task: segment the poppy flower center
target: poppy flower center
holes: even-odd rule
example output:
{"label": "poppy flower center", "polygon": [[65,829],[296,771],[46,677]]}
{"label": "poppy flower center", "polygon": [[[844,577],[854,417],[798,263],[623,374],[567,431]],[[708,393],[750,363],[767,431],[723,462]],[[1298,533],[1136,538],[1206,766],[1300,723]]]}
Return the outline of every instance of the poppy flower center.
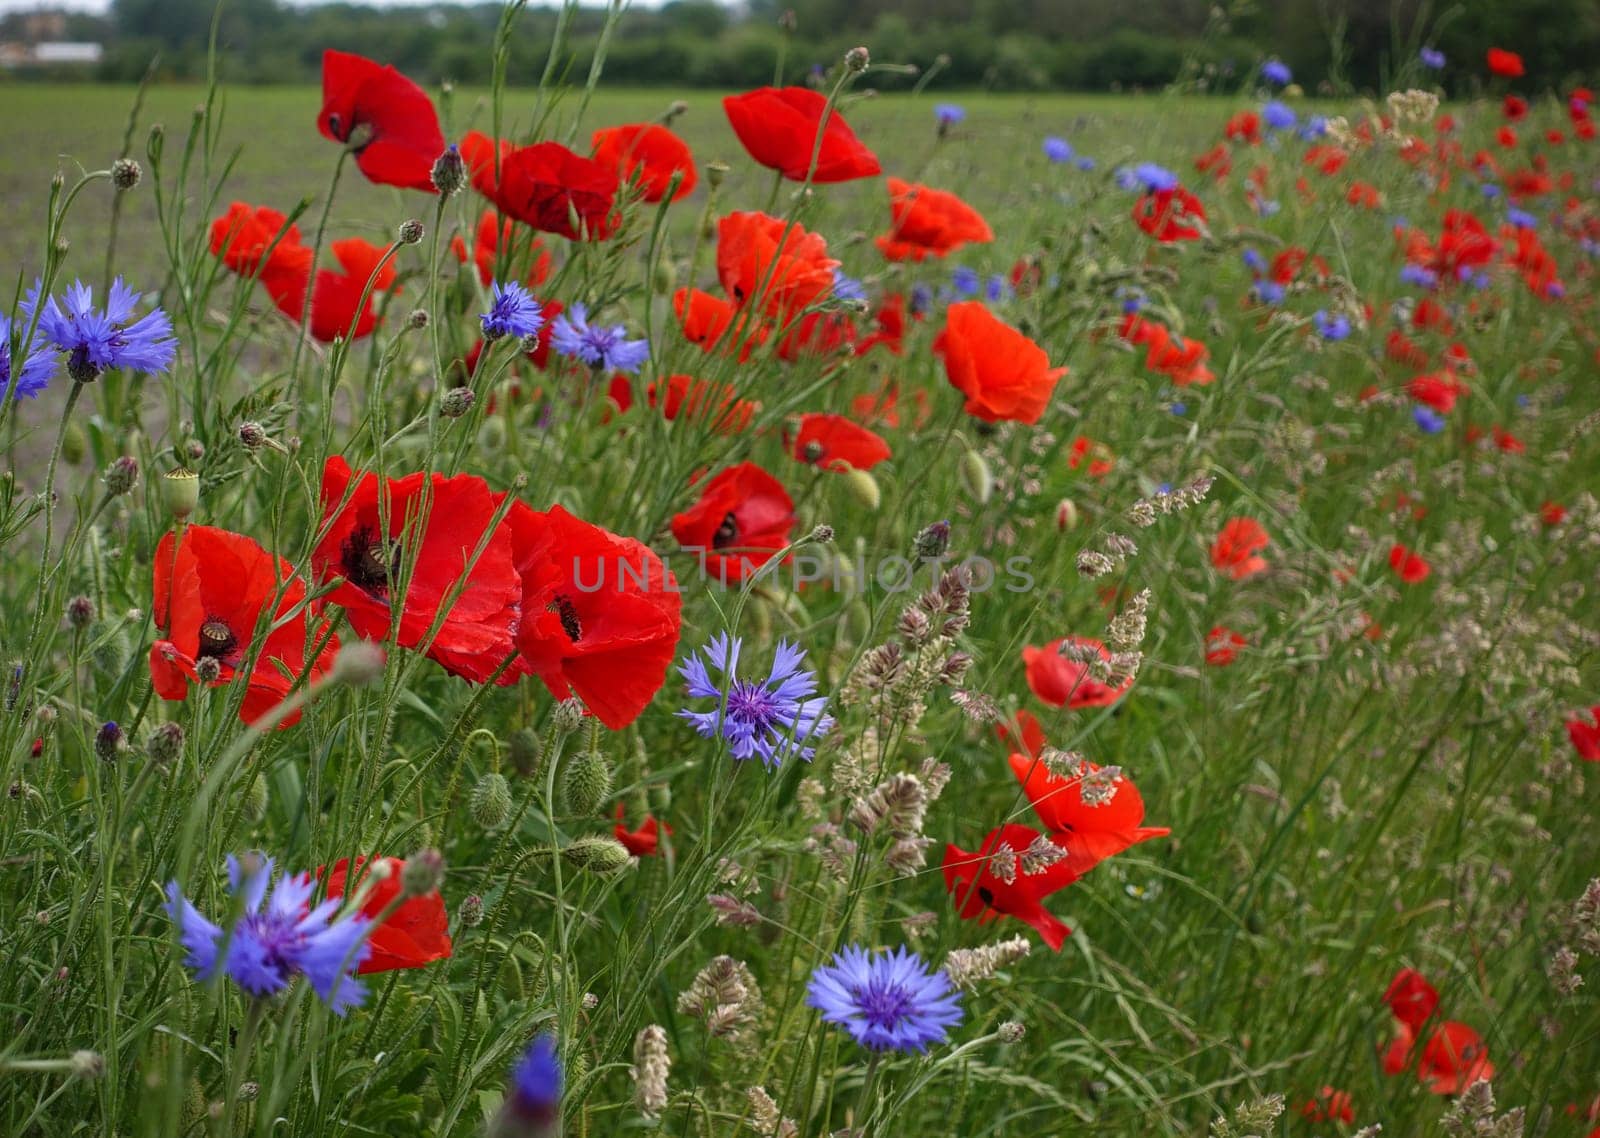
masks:
{"label": "poppy flower center", "polygon": [[237,638],[227,623],[219,618],[208,618],[202,625],[199,632],[198,657],[222,659],[231,653],[237,644]]}
{"label": "poppy flower center", "polygon": [[564,632],[573,643],[578,643],[582,634],[582,626],[575,606],[569,597],[558,595],[546,606],[546,611],[557,614]]}
{"label": "poppy flower center", "polygon": [[814,464],[820,460],[825,453],[825,447],[819,442],[814,440],[807,443],[804,448],[804,456],[806,461]]}
{"label": "poppy flower center", "polygon": [[739,536],[739,529],[737,520],[734,513],[730,511],[725,516],[722,522],[713,535],[712,540],[713,548],[718,549],[726,548],[734,544]]}
{"label": "poppy flower center", "polygon": [[347,580],[368,592],[385,592],[390,584],[391,568],[399,553],[399,542],[383,542],[377,533],[369,528],[361,528],[344,540],[341,550],[341,564]]}
{"label": "poppy flower center", "polygon": [[980,886],[977,891],[980,898],[986,907],[993,908],[995,899],[993,892],[987,886]]}

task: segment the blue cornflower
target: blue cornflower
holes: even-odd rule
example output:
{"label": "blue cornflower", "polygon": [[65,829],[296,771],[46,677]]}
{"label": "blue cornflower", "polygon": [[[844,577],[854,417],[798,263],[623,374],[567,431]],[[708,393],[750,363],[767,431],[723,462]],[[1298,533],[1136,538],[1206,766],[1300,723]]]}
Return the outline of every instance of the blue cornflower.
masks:
{"label": "blue cornflower", "polygon": [[931,309],[934,299],[931,287],[920,282],[913,285],[910,292],[910,313],[914,316],[925,314]]}
{"label": "blue cornflower", "polygon": [[1286,292],[1285,286],[1269,279],[1264,278],[1256,281],[1251,291],[1258,303],[1270,306],[1275,306],[1281,304],[1285,298]]}
{"label": "blue cornflower", "polygon": [[1415,406],[1412,415],[1415,425],[1426,434],[1437,434],[1444,430],[1446,423],[1444,417],[1425,406]]}
{"label": "blue cornflower", "polygon": [[1287,86],[1292,80],[1292,73],[1289,67],[1281,61],[1276,59],[1269,59],[1261,65],[1260,72],[1263,79],[1278,86]]}
{"label": "blue cornflower", "polygon": [[1261,111],[1262,119],[1269,128],[1276,130],[1286,130],[1294,127],[1297,117],[1294,111],[1285,104],[1279,101],[1274,100],[1263,104]]}
{"label": "blue cornflower", "polygon": [[[47,386],[54,374],[56,364],[49,352],[49,346],[37,334],[14,373],[11,364],[13,326],[9,318],[0,315],[0,401],[9,390],[13,398],[34,397]],[[16,327],[15,331],[19,339],[27,333],[27,326],[24,322]]]}
{"label": "blue cornflower", "polygon": [[1506,218],[1507,222],[1517,228],[1532,229],[1537,228],[1538,220],[1533,214],[1519,209],[1512,208],[1507,211]]}
{"label": "blue cornflower", "polygon": [[1351,330],[1350,321],[1342,315],[1331,315],[1325,310],[1319,310],[1313,314],[1313,323],[1321,338],[1328,341],[1341,341],[1349,337]]}
{"label": "blue cornflower", "polygon": [[904,948],[875,955],[853,944],[835,955],[831,963],[816,968],[807,989],[806,1004],[820,1011],[823,1021],[843,1026],[860,1045],[872,1050],[925,1051],[930,1044],[945,1042],[950,1028],[963,1020],[960,998],[944,971],[930,971],[919,955]]}
{"label": "blue cornflower", "polygon": [[953,269],[951,281],[952,288],[958,296],[966,298],[976,296],[981,288],[981,279],[976,270],[963,266]]}
{"label": "blue cornflower", "polygon": [[1492,200],[1498,198],[1501,193],[1501,189],[1497,184],[1490,182],[1481,183],[1480,191],[1484,197]]}
{"label": "blue cornflower", "polygon": [[365,988],[352,974],[372,951],[365,939],[370,921],[360,914],[334,919],[343,902],[339,897],[308,907],[316,884],[310,874],[283,877],[266,899],[274,862],[261,855],[247,855],[243,864],[230,855],[227,860],[231,893],[243,898],[244,911],[230,933],[203,917],[172,882],[168,884],[166,911],[178,927],[181,942],[188,954],[184,963],[197,971],[198,979],[209,980],[221,967],[242,989],[256,997],[267,997],[285,989],[296,974],[304,975],[317,993],[338,1016],[364,1000]]}
{"label": "blue cornflower", "polygon": [[1051,135],[1043,140],[1043,152],[1050,161],[1056,163],[1065,163],[1072,159],[1074,154],[1073,148],[1066,140]]}
{"label": "blue cornflower", "polygon": [[1305,141],[1314,141],[1323,137],[1327,134],[1327,116],[1316,115],[1308,118],[1301,126],[1298,133],[1300,138]]}
{"label": "blue cornflower", "polygon": [[[690,697],[718,699],[718,707],[706,712],[679,710],[678,715],[694,724],[699,734],[710,739],[719,735],[728,742],[734,759],[742,761],[758,757],[768,769],[775,769],[791,754],[809,763],[814,756],[814,747],[805,745],[830,731],[835,721],[825,713],[827,699],[816,696],[817,684],[815,673],[801,669],[805,651],[780,639],[771,670],[764,681],[749,681],[739,678],[737,667],[742,641],[722,633],[711,640],[700,655],[690,655],[678,666]],[[723,677],[720,683],[711,679],[711,670]]]}
{"label": "blue cornflower", "polygon": [[1142,190],[1149,193],[1154,193],[1172,189],[1179,185],[1179,179],[1176,174],[1154,163],[1141,163],[1131,167],[1125,167],[1118,170],[1115,176],[1118,187],[1127,190]]}
{"label": "blue cornflower", "polygon": [[1082,171],[1092,171],[1096,169],[1097,163],[1092,157],[1084,155],[1078,157],[1075,164],[1078,169]]}
{"label": "blue cornflower", "polygon": [[1419,55],[1420,61],[1425,67],[1434,70],[1443,69],[1446,64],[1446,56],[1440,51],[1431,47],[1425,46],[1420,49]]}
{"label": "blue cornflower", "polygon": [[[90,382],[106,371],[119,368],[150,374],[166,372],[174,360],[176,348],[171,322],[160,307],[133,321],[133,311],[140,298],[119,277],[110,285],[105,310],[95,309],[92,288],[76,281],[68,288],[62,303],[53,297],[43,298],[37,328],[55,348],[68,353],[67,371],[76,382]],[[19,307],[31,317],[42,300],[37,282]]]}
{"label": "blue cornflower", "polygon": [[1253,247],[1246,246],[1241,253],[1241,257],[1245,265],[1254,272],[1263,272],[1266,267],[1266,261],[1260,252]]}
{"label": "blue cornflower", "polygon": [[1276,215],[1281,209],[1281,203],[1274,199],[1254,198],[1252,202],[1253,206],[1259,217],[1270,217]]}
{"label": "blue cornflower", "polygon": [[559,1116],[564,1074],[552,1035],[544,1034],[537,1037],[512,1072],[510,1087],[492,1131],[496,1136],[532,1136],[552,1133]]}
{"label": "blue cornflower", "polygon": [[556,318],[551,335],[551,345],[559,353],[579,360],[594,369],[636,372],[649,358],[649,344],[646,339],[626,340],[626,328],[621,325],[605,327],[589,324],[586,305],[575,302],[569,311]]}
{"label": "blue cornflower", "polygon": [[1170,404],[1170,412],[1175,415],[1182,416],[1186,414],[1187,410],[1187,404],[1181,401],[1176,401]]}
{"label": "blue cornflower", "polygon": [[865,300],[867,296],[866,290],[861,282],[848,276],[840,268],[835,267],[833,271],[833,294],[835,298],[843,300]]}
{"label": "blue cornflower", "polygon": [[993,274],[987,281],[985,287],[985,299],[992,303],[1001,301],[1005,296],[1008,290],[1008,283],[1005,277],[999,274]]}
{"label": "blue cornflower", "polygon": [[945,103],[935,104],[934,112],[941,129],[950,125],[961,123],[966,117],[966,110],[960,105]]}
{"label": "blue cornflower", "polygon": [[541,306],[522,284],[514,282],[503,284],[496,282],[491,287],[492,304],[489,312],[479,315],[484,338],[491,341],[508,336],[520,338],[536,335],[544,325],[544,319]]}
{"label": "blue cornflower", "polygon": [[1564,284],[1559,281],[1550,281],[1545,287],[1545,292],[1548,297],[1552,299],[1561,299],[1565,297],[1566,291]]}
{"label": "blue cornflower", "polygon": [[1407,264],[1400,269],[1399,276],[1402,282],[1420,287],[1431,289],[1436,288],[1439,282],[1438,276],[1436,272],[1423,266],[1412,264]]}

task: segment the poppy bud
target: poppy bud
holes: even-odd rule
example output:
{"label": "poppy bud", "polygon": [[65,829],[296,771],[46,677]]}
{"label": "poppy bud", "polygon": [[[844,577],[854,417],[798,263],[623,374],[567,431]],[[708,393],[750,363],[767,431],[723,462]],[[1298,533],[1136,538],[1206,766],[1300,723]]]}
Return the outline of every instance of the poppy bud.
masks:
{"label": "poppy bud", "polygon": [[604,755],[592,749],[577,754],[566,767],[563,785],[563,798],[567,811],[574,816],[585,816],[594,814],[612,789],[612,771]]}
{"label": "poppy bud", "polygon": [[583,705],[578,699],[569,697],[556,705],[553,722],[556,733],[564,736],[576,730],[583,722]]}
{"label": "poppy bud", "polygon": [[979,505],[987,504],[992,496],[994,487],[992,474],[982,455],[973,450],[968,450],[962,457],[959,469],[960,478],[964,489]]}
{"label": "poppy bud", "polygon": [[206,685],[210,685],[218,683],[221,677],[221,664],[215,657],[205,656],[196,662],[196,677],[199,682]]}
{"label": "poppy bud", "polygon": [[543,747],[538,735],[532,728],[524,727],[512,733],[508,743],[508,750],[513,767],[520,776],[527,778],[536,777],[541,770],[543,759]]}
{"label": "poppy bud", "polygon": [[481,924],[484,914],[484,902],[481,896],[476,894],[469,894],[461,903],[458,910],[458,914],[462,925],[467,928],[474,928]]}
{"label": "poppy bud", "polygon": [[264,775],[258,772],[245,789],[244,795],[240,802],[239,809],[240,816],[248,825],[258,825],[266,818],[270,800],[268,784]]}
{"label": "poppy bud", "polygon": [[675,264],[671,261],[664,258],[656,263],[652,278],[652,286],[655,293],[662,296],[671,296],[676,289],[677,279],[677,272]]}
{"label": "poppy bud", "polygon": [[152,734],[147,744],[147,752],[152,762],[161,767],[169,766],[181,756],[185,741],[185,733],[183,727],[174,721],[160,725]]}
{"label": "poppy bud", "polygon": [[85,595],[77,595],[68,600],[65,611],[65,617],[69,626],[75,630],[82,631],[92,625],[96,617],[96,607],[92,599]]}
{"label": "poppy bud", "polygon": [[114,497],[129,493],[137,483],[140,468],[136,458],[124,455],[114,460],[106,469],[103,480],[107,493]]}
{"label": "poppy bud", "polygon": [[400,243],[407,245],[419,244],[425,235],[425,227],[420,220],[413,218],[400,223],[397,234]]}
{"label": "poppy bud", "polygon": [[1062,499],[1057,505],[1055,513],[1055,523],[1058,531],[1065,532],[1074,528],[1078,525],[1080,518],[1079,510],[1074,502],[1070,499]]}
{"label": "poppy bud", "polygon": [[142,170],[137,160],[129,157],[124,157],[113,161],[111,168],[111,179],[115,188],[119,191],[127,191],[137,186],[142,179]]}
{"label": "poppy bud", "polygon": [[881,503],[881,494],[879,486],[869,471],[850,468],[843,476],[847,490],[855,501],[870,511],[877,511]]}
{"label": "poppy bud", "polygon": [[447,390],[441,398],[440,412],[444,417],[453,419],[462,417],[470,410],[475,401],[475,394],[470,387],[461,386]]}
{"label": "poppy bud", "polygon": [[603,876],[618,872],[630,864],[632,856],[622,844],[614,838],[596,835],[577,838],[562,850],[562,857],[572,866]]}
{"label": "poppy bud", "polygon": [[435,161],[431,169],[430,178],[433,186],[441,195],[448,197],[460,192],[467,183],[467,167],[456,144],[451,144]]}
{"label": "poppy bud", "polygon": [[382,678],[385,666],[385,653],[381,646],[370,641],[356,640],[344,643],[336,657],[329,678],[354,686],[363,686]]}
{"label": "poppy bud", "polygon": [[483,776],[473,788],[469,803],[469,812],[475,823],[488,832],[495,832],[504,827],[510,819],[513,806],[513,799],[508,781],[500,773],[490,773]]}
{"label": "poppy bud", "polygon": [[119,757],[126,745],[125,733],[115,721],[106,721],[97,732],[94,742],[95,753],[103,762],[113,762]]}
{"label": "poppy bud", "polygon": [[924,527],[917,535],[914,541],[914,551],[918,560],[926,561],[943,559],[949,548],[951,532],[950,523],[944,519]]}
{"label": "poppy bud", "polygon": [[87,436],[82,426],[74,419],[68,423],[67,428],[62,437],[61,459],[74,466],[84,458],[87,448]]}
{"label": "poppy bud", "polygon": [[434,893],[440,888],[444,878],[445,866],[442,854],[435,848],[423,848],[406,857],[401,874],[402,893],[407,897],[419,897]]}
{"label": "poppy bud", "polygon": [[197,508],[200,496],[199,476],[189,469],[181,467],[166,473],[163,478],[163,498],[169,514],[177,521],[186,520]]}

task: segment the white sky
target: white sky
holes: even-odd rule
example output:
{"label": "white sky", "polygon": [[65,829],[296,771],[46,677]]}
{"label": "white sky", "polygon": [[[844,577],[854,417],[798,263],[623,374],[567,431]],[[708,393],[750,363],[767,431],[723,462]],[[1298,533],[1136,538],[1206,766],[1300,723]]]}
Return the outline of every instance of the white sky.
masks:
{"label": "white sky", "polygon": [[[103,13],[110,9],[112,0],[0,0],[0,14],[38,9],[42,7],[79,12]],[[470,0],[353,0],[381,7],[406,6],[440,3],[465,2]],[[630,0],[633,7],[658,7],[667,0]],[[583,7],[603,7],[607,0],[579,0]],[[554,6],[560,0],[531,0],[531,6]],[[290,0],[291,3],[305,3],[309,0]],[[733,0],[718,0],[730,4]]]}

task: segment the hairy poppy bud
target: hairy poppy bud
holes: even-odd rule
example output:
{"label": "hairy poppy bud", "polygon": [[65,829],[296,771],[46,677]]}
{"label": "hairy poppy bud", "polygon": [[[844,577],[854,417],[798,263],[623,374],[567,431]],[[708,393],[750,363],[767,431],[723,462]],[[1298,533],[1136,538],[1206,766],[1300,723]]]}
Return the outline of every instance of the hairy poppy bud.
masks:
{"label": "hairy poppy bud", "polygon": [[610,765],[604,756],[597,751],[590,750],[577,754],[567,765],[563,785],[564,803],[569,813],[576,816],[586,816],[594,813],[609,794],[612,786],[612,774]]}
{"label": "hairy poppy bud", "polygon": [[182,726],[175,722],[169,722],[161,725],[153,731],[147,744],[147,752],[152,762],[161,767],[169,766],[181,756],[185,741],[185,732]]}
{"label": "hairy poppy bud", "polygon": [[75,419],[69,422],[62,438],[61,457],[63,461],[74,465],[83,460],[87,450],[87,436],[82,426]]}
{"label": "hairy poppy bud", "polygon": [[97,732],[94,742],[94,749],[97,756],[105,762],[113,762],[120,756],[126,745],[125,733],[115,721],[106,721]]}
{"label": "hairy poppy bud", "polygon": [[105,1060],[101,1054],[88,1050],[74,1051],[70,1059],[72,1076],[86,1081],[99,1079],[104,1076],[106,1067]]}
{"label": "hairy poppy bud", "polygon": [[512,733],[508,743],[508,750],[513,767],[521,777],[530,778],[535,777],[541,770],[543,759],[543,745],[538,735],[532,728],[524,727]]}
{"label": "hairy poppy bud", "polygon": [[270,801],[268,785],[264,774],[258,772],[245,789],[244,795],[239,804],[239,812],[242,819],[249,825],[257,825],[265,820]]}
{"label": "hairy poppy bud", "polygon": [[502,774],[492,772],[483,776],[473,788],[469,802],[469,812],[475,823],[488,832],[495,832],[504,827],[510,819],[513,801],[509,783]]}
{"label": "hairy poppy bud", "polygon": [[677,283],[677,270],[675,264],[671,261],[664,258],[657,262],[654,268],[652,278],[652,288],[657,295],[669,296],[675,291]]}
{"label": "hairy poppy bud", "polygon": [[1076,527],[1080,519],[1080,513],[1075,503],[1070,499],[1062,499],[1057,505],[1055,515],[1055,523],[1058,531],[1065,532]]}
{"label": "hairy poppy bud", "polygon": [[1025,1026],[1021,1023],[1015,1020],[1002,1022],[997,1029],[997,1033],[1001,1041],[1008,1044],[1014,1044],[1020,1042],[1025,1034]]}
{"label": "hairy poppy bud", "polygon": [[198,475],[191,470],[181,467],[166,473],[163,478],[163,498],[169,514],[175,519],[181,521],[193,514],[199,504],[200,486]]}
{"label": "hairy poppy bud", "polygon": [[460,904],[458,912],[462,925],[468,928],[474,928],[481,924],[484,914],[485,907],[482,897],[476,894],[469,894]]}
{"label": "hairy poppy bud", "polygon": [[993,477],[988,465],[980,453],[969,449],[962,457],[959,468],[959,474],[964,490],[980,505],[986,504],[992,496],[994,487]]}
{"label": "hairy poppy bud", "polygon": [[914,539],[914,552],[919,560],[937,560],[942,558],[948,550],[950,542],[951,528],[948,521],[942,520],[925,526]]}
{"label": "hairy poppy bud", "polygon": [[382,647],[370,641],[356,640],[344,643],[336,657],[330,675],[335,680],[355,686],[363,686],[377,681],[384,673],[386,657]]}
{"label": "hairy poppy bud", "polygon": [[577,729],[583,721],[583,708],[580,700],[570,697],[555,705],[554,726],[557,733],[561,735],[569,734]]}
{"label": "hairy poppy bud", "polygon": [[465,162],[456,144],[452,144],[435,160],[430,173],[430,179],[434,187],[441,195],[448,197],[460,192],[467,183],[468,174]]}
{"label": "hairy poppy bud", "polygon": [[851,469],[843,474],[846,487],[853,499],[865,508],[875,512],[881,504],[881,492],[877,482],[868,470]]}
{"label": "hairy poppy bud", "polygon": [[65,611],[66,621],[72,629],[82,631],[92,625],[96,617],[96,607],[92,599],[85,595],[77,595],[68,600]]}
{"label": "hairy poppy bud", "polygon": [[129,493],[137,483],[140,469],[137,459],[131,456],[124,455],[114,460],[105,470],[103,480],[107,493],[112,496],[119,496]]}
{"label": "hairy poppy bud", "polygon": [[112,183],[118,191],[127,191],[138,185],[142,177],[142,170],[137,160],[129,157],[123,157],[114,161],[110,169]]}
{"label": "hairy poppy bud", "polygon": [[462,417],[470,410],[475,401],[475,394],[471,388],[463,386],[447,390],[441,398],[440,411],[445,417],[453,419]]}
{"label": "hairy poppy bud", "polygon": [[632,856],[624,846],[614,838],[603,836],[587,836],[576,839],[562,850],[562,856],[570,865],[603,876],[618,872],[630,864]]}
{"label": "hairy poppy bud", "polygon": [[444,879],[445,865],[442,854],[435,848],[423,848],[406,858],[401,874],[402,893],[408,897],[419,897],[434,893],[439,889]]}

